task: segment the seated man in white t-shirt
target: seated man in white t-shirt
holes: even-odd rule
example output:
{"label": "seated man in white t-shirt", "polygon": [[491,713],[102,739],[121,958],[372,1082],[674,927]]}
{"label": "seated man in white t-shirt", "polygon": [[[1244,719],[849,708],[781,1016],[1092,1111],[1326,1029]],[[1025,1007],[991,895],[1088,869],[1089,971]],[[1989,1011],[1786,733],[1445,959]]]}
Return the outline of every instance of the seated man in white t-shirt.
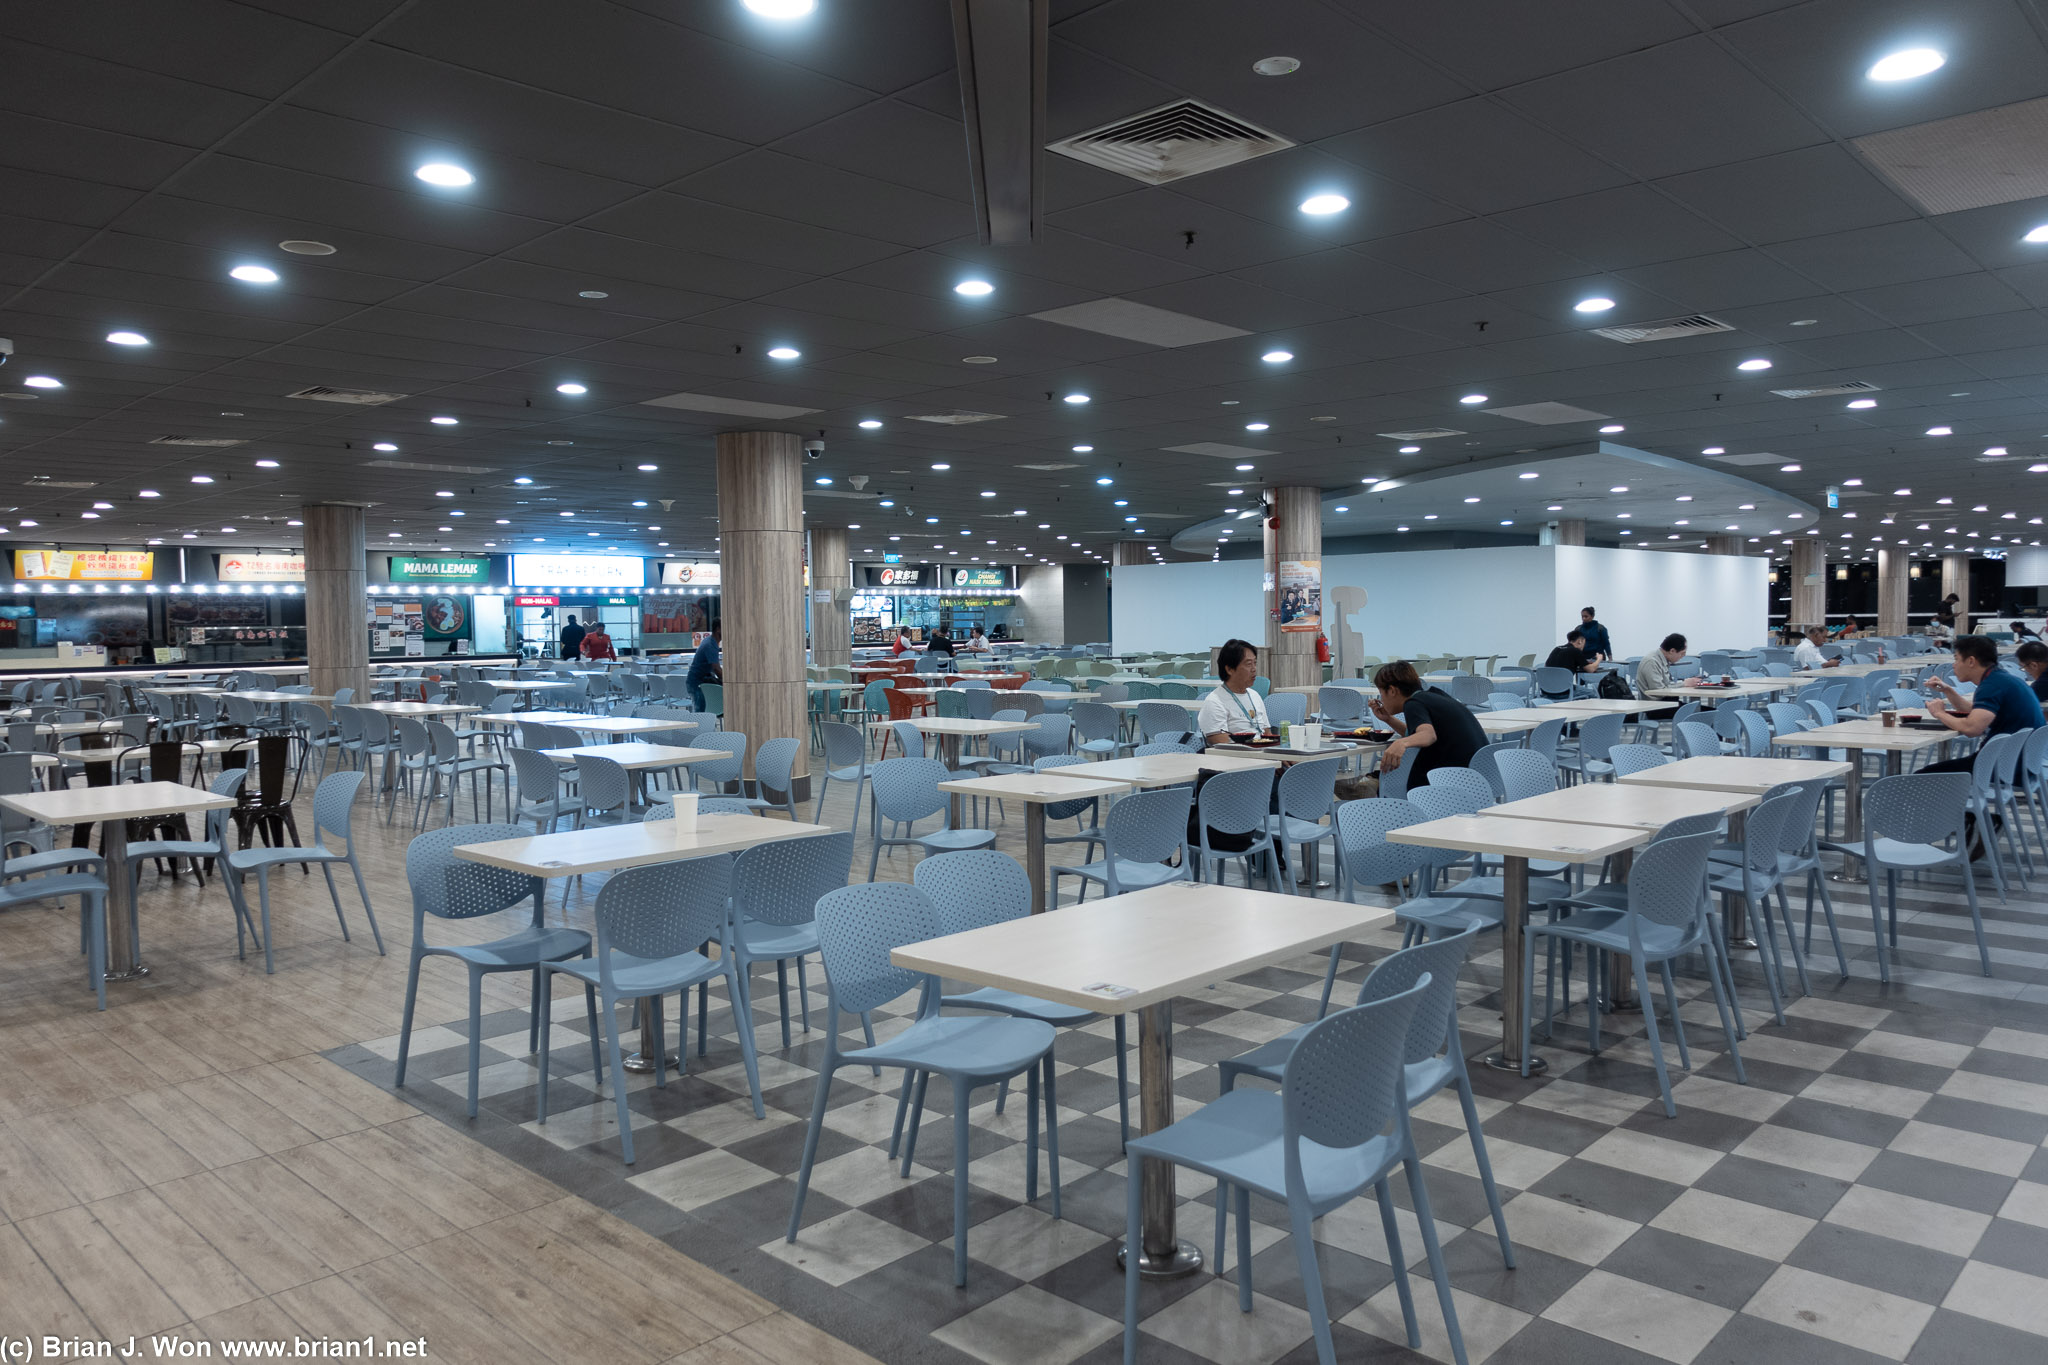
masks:
{"label": "seated man in white t-shirt", "polygon": [[1824,627],[1815,626],[1807,629],[1806,636],[1794,650],[1793,666],[1800,669],[1816,669],[1840,666],[1840,659],[1830,659],[1821,652],[1820,646],[1827,636]]}
{"label": "seated man in white t-shirt", "polygon": [[1232,638],[1219,649],[1217,668],[1222,685],[1210,691],[1198,710],[1196,728],[1210,744],[1227,743],[1232,736],[1266,731],[1270,725],[1263,698],[1252,686],[1259,670],[1256,649],[1246,641]]}

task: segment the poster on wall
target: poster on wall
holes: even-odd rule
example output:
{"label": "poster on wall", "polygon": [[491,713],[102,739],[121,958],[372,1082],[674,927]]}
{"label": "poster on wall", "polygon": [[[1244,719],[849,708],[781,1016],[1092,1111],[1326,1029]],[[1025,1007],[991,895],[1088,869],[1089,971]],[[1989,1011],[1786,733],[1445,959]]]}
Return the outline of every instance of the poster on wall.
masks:
{"label": "poster on wall", "polygon": [[216,556],[218,581],[224,582],[303,581],[305,570],[303,555],[224,553]]}
{"label": "poster on wall", "polygon": [[716,562],[691,562],[665,561],[660,566],[660,581],[663,585],[676,586],[712,587],[721,586],[720,564]]}
{"label": "poster on wall", "polygon": [[467,599],[451,595],[439,595],[426,600],[423,613],[427,637],[434,639],[454,639],[467,638],[470,633],[470,619]]}
{"label": "poster on wall", "polygon": [[416,601],[397,604],[403,628],[403,652],[410,657],[424,656],[425,630],[425,604]]}
{"label": "poster on wall", "polygon": [[118,581],[148,581],[152,576],[153,553],[146,551],[99,551],[24,550],[14,552],[15,578],[24,580]]}
{"label": "poster on wall", "polygon": [[1278,565],[1279,617],[1281,632],[1320,633],[1322,586],[1319,559],[1282,561]]}

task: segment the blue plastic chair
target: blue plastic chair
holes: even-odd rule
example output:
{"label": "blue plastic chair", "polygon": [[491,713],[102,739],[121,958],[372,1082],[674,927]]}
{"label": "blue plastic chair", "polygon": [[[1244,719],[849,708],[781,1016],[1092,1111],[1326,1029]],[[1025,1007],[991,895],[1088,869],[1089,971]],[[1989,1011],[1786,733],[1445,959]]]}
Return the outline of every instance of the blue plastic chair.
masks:
{"label": "blue plastic chair", "polygon": [[[533,973],[529,1052],[540,1049],[541,963],[588,955],[592,941],[588,932],[544,923],[545,882],[539,878],[454,857],[456,846],[532,836],[521,824],[451,826],[414,837],[406,849],[406,874],[413,901],[413,934],[394,1085],[404,1087],[420,971],[423,960],[434,955],[456,959],[467,969],[469,992],[468,1116],[477,1115],[481,1036],[481,987],[484,974],[513,971]],[[503,937],[485,942],[431,946],[424,929],[428,915],[454,922],[508,911],[530,896],[534,903],[530,924]],[[597,1036],[593,1015],[590,1034]]]}
{"label": "blue plastic chair", "polygon": [[[783,1049],[791,1047],[787,963],[797,962],[799,999],[805,1033],[811,1029],[805,958],[819,949],[814,907],[822,894],[847,884],[855,836],[851,830],[834,834],[771,841],[745,850],[735,858],[731,881],[732,908],[730,946],[749,1002],[752,994],[751,964],[768,960],[776,963]],[[736,1007],[736,1026],[751,1035],[751,1016]],[[705,1047],[700,994],[700,1053]]]}
{"label": "blue plastic chair", "polygon": [[108,958],[106,911],[108,870],[103,857],[87,848],[62,848],[8,860],[5,849],[20,838],[14,831],[0,838],[0,909],[74,895],[80,896],[80,924],[82,949],[87,959],[87,982],[94,991],[98,1010],[106,1009],[105,976]]}
{"label": "blue plastic chair", "polygon": [[[870,783],[877,814],[882,821],[913,827],[905,836],[875,836],[871,853],[870,882],[876,879],[880,852],[886,846],[917,846],[927,854],[990,847],[996,842],[992,829],[954,829],[950,823],[950,798],[937,788],[950,774],[940,760],[917,757],[901,757],[882,761],[870,770]],[[942,819],[939,827],[920,835],[914,831],[915,822],[936,814]]]}
{"label": "blue plastic chair", "polygon": [[1608,761],[1617,777],[1624,776],[1664,765],[1671,761],[1660,748],[1647,744],[1616,744],[1609,749]]}
{"label": "blue plastic chair", "polygon": [[1090,756],[1103,755],[1114,757],[1122,747],[1122,715],[1117,709],[1102,702],[1077,702],[1069,709],[1076,738],[1076,748],[1081,754]]}
{"label": "blue plastic chair", "polygon": [[[1280,859],[1267,823],[1276,774],[1270,769],[1246,769],[1211,774],[1196,794],[1198,845],[1199,878],[1221,883],[1224,860],[1243,859],[1248,886],[1253,860],[1263,854],[1267,858],[1267,889],[1294,894],[1291,878],[1280,871]],[[1247,836],[1252,840],[1246,849],[1231,851],[1217,850],[1210,842],[1214,835]]]}
{"label": "blue plastic chair", "polygon": [[1568,770],[1576,772],[1581,780],[1589,781],[1614,778],[1614,769],[1609,756],[1611,750],[1620,740],[1625,718],[1619,714],[1598,714],[1580,723],[1577,747],[1567,760]]}
{"label": "blue plastic chair", "polygon": [[[992,849],[938,855],[921,862],[913,874],[913,884],[930,897],[940,916],[941,934],[954,934],[1031,915],[1029,874],[1012,856]],[[941,997],[941,1007],[982,1010],[1045,1022],[1057,1028],[1086,1026],[1101,1018],[1100,1014],[992,987]],[[1121,1142],[1128,1142],[1129,1129],[1126,1016],[1113,1014],[1117,1067]],[[921,1115],[925,1087],[920,1079],[914,1100]],[[1001,1114],[1007,1093],[1007,1082],[998,1093],[997,1112]],[[906,1176],[912,1155],[907,1149],[902,1157]],[[903,1102],[899,1101],[897,1129],[901,1131]],[[911,1096],[907,1074],[904,1098]],[[891,1154],[897,1149],[892,1137]]]}
{"label": "blue plastic chair", "polygon": [[1311,859],[1325,839],[1330,841],[1333,857],[1338,865],[1337,876],[1341,884],[1342,843],[1338,839],[1334,816],[1336,806],[1335,789],[1342,757],[1298,762],[1284,769],[1279,776],[1276,795],[1279,811],[1268,816],[1268,830],[1284,854],[1287,844],[1299,848],[1303,881],[1312,887],[1317,878],[1310,870]]}
{"label": "blue plastic chair", "polygon": [[[623,869],[607,879],[597,897],[595,955],[539,962],[539,1066],[537,1122],[546,1124],[550,1057],[552,977],[559,972],[581,982],[603,1025],[605,1052],[600,1058],[593,1018],[591,1042],[593,1072],[601,1079],[608,1059],[624,1163],[635,1162],[618,1026],[618,1001],[650,1000],[656,1086],[665,1086],[667,1046],[661,998],[670,991],[678,993],[679,1070],[688,1050],[679,1032],[687,1026],[687,990],[722,978],[726,983],[756,1118],[765,1117],[748,1000],[731,944],[726,912],[734,859],[721,855]],[[700,950],[709,940],[720,943],[721,953],[714,960]]]}
{"label": "blue plastic chair", "polygon": [[[1715,834],[1706,832],[1652,842],[1636,855],[1627,886],[1627,909],[1618,911],[1598,907],[1549,924],[1531,924],[1525,933],[1523,959],[1524,1001],[1533,999],[1534,951],[1539,941],[1568,941],[1588,950],[1588,975],[1598,980],[1598,955],[1622,953],[1631,960],[1652,1061],[1667,1116],[1676,1117],[1647,971],[1652,963],[1659,969],[1683,1069],[1691,1068],[1669,966],[1670,960],[1700,948],[1716,929],[1705,912],[1704,877]],[[1718,972],[1708,972],[1737,1079],[1746,1083],[1729,999]],[[1590,1045],[1595,1055],[1600,1052],[1599,991],[1588,992]],[[1529,1071],[1531,1010],[1524,1009],[1522,1025],[1522,1070]]]}
{"label": "blue plastic chair", "polygon": [[936,1074],[951,1083],[954,1132],[954,1284],[966,1284],[971,1091],[1026,1074],[1030,1109],[1025,1158],[1027,1203],[1036,1201],[1039,1102],[1042,1076],[1053,1217],[1061,1217],[1055,1081],[1051,1058],[1055,1029],[1043,1021],[1001,1016],[945,1017],[934,1007],[882,1044],[848,1052],[841,1049],[841,1013],[866,1014],[925,984],[926,976],[890,963],[893,949],[941,936],[939,910],[924,892],[904,883],[873,883],[839,888],[817,902],[817,919],[829,1000],[825,1055],[818,1064],[818,1083],[802,1156],[786,1240],[796,1242],[836,1070],[847,1065],[902,1067],[908,1072]]}
{"label": "blue plastic chair", "polygon": [[[1506,1268],[1514,1268],[1515,1260],[1457,1028],[1457,978],[1466,959],[1475,946],[1481,926],[1474,924],[1461,932],[1400,950],[1377,963],[1362,984],[1355,1005],[1365,1005],[1407,991],[1426,978],[1430,983],[1409,1033],[1410,1045],[1405,1061],[1405,1101],[1411,1110],[1447,1086],[1455,1086]],[[1305,1024],[1244,1054],[1218,1062],[1221,1093],[1230,1094],[1239,1079],[1251,1075],[1280,1085],[1290,1056],[1312,1023]],[[1222,1266],[1227,1207],[1220,1188],[1216,1212],[1216,1266]],[[1430,1019],[1440,1019],[1441,1028],[1432,1033]]]}
{"label": "blue plastic chair", "polygon": [[[1397,1168],[1404,1169],[1456,1365],[1466,1365],[1466,1354],[1403,1094],[1405,1060],[1428,980],[1400,994],[1340,1012],[1316,1023],[1297,1041],[1278,1091],[1234,1090],[1163,1130],[1132,1139],[1127,1150],[1130,1172],[1146,1157],[1209,1174],[1234,1194],[1238,1224],[1237,1272],[1241,1311],[1252,1311],[1249,1197],[1253,1192],[1286,1205],[1320,1364],[1335,1365],[1335,1353],[1313,1238],[1313,1220],[1371,1189],[1379,1205],[1410,1347],[1419,1347],[1420,1339],[1388,1178]],[[1140,1256],[1126,1257],[1124,1361],[1136,1365]],[[1127,1177],[1126,1247],[1141,1246],[1143,1179]],[[1439,1039],[1440,1015],[1425,1032]]]}
{"label": "blue plastic chair", "polygon": [[[277,846],[230,850],[219,864],[225,869],[224,883],[245,919],[248,914],[241,878],[253,870],[258,880],[261,928],[266,974],[274,972],[268,873],[274,867],[295,863],[319,863],[322,868],[345,942],[351,939],[333,876],[332,864],[345,863],[354,875],[379,956],[385,952],[352,840],[352,805],[365,774],[358,772],[336,772],[323,777],[314,794],[314,843],[309,846]],[[341,839],[343,850],[338,853],[326,846],[323,835]]]}
{"label": "blue plastic chair", "polygon": [[1083,881],[1076,904],[1085,901],[1089,882],[1101,884],[1107,897],[1192,877],[1192,860],[1182,856],[1179,866],[1168,866],[1165,861],[1184,849],[1186,822],[1192,799],[1192,788],[1183,784],[1125,795],[1112,805],[1102,824],[1103,858],[1077,865],[1053,865],[1053,900],[1057,902],[1060,876],[1075,876]]}
{"label": "blue plastic chair", "polygon": [[[1500,926],[1503,906],[1497,895],[1493,900],[1430,896],[1427,872],[1443,858],[1462,860],[1465,854],[1390,842],[1385,836],[1392,830],[1438,818],[1410,799],[1382,797],[1347,801],[1337,808],[1338,837],[1344,849],[1345,900],[1355,902],[1354,886],[1378,887],[1415,877],[1415,890],[1395,910],[1405,927],[1404,946],[1426,928],[1438,928],[1444,937],[1477,926]],[[1317,1017],[1327,1012],[1341,962],[1343,943],[1331,946]]]}
{"label": "blue plastic chair", "polygon": [[820,720],[817,725],[824,752],[823,769],[812,822],[821,822],[826,794],[833,781],[850,782],[854,785],[851,825],[856,828],[868,777],[866,740],[858,727],[838,721]]}
{"label": "blue plastic chair", "polygon": [[1302,693],[1279,693],[1267,696],[1265,704],[1269,721],[1276,728],[1289,724],[1304,724],[1308,720],[1309,698]]}
{"label": "blue plastic chair", "polygon": [[[1728,898],[1741,897],[1753,929],[1760,929],[1761,959],[1776,1019],[1782,1025],[1783,970],[1771,900],[1775,893],[1783,907],[1781,848],[1787,837],[1785,825],[1795,811],[1802,811],[1810,825],[1814,806],[1805,801],[1802,793],[1794,790],[1768,797],[1747,814],[1742,843],[1720,851],[1726,862],[1709,860],[1709,890]],[[1783,916],[1802,992],[1812,993],[1787,907]]]}
{"label": "blue plastic chair", "polygon": [[[220,861],[228,851],[226,832],[232,808],[224,807],[205,812],[204,838],[197,840],[153,839],[128,842],[126,864],[123,870],[130,886],[131,940],[140,948],[140,925],[136,914],[141,864],[152,859],[190,858],[203,886],[205,875],[200,859]],[[208,784],[211,795],[234,796],[252,771],[249,767],[226,768]],[[245,958],[245,934],[254,935],[257,928],[238,898],[228,897],[236,918],[238,960]]]}
{"label": "blue plastic chair", "polygon": [[[1966,820],[1973,774],[1950,772],[1903,774],[1882,779],[1864,791],[1862,846],[1828,845],[1861,853],[1869,881],[1871,914],[1881,981],[1890,982],[1889,952],[1897,947],[1897,894],[1899,874],[1956,865],[1960,870],[1983,975],[1992,976],[1971,860]],[[1883,873],[1885,901],[1882,913],[1879,900],[1879,872]]]}

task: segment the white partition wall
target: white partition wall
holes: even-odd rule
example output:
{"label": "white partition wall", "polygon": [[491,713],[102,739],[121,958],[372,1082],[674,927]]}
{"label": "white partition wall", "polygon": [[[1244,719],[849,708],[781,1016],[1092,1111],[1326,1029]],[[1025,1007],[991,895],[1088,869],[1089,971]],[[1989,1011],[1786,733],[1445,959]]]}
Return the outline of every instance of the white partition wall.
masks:
{"label": "white partition wall", "polygon": [[[1364,639],[1364,654],[1390,658],[1439,653],[1547,654],[1587,605],[1596,607],[1619,656],[1644,654],[1672,630],[1683,633],[1696,648],[1755,646],[1766,642],[1769,564],[1762,558],[1565,546],[1519,546],[1326,557],[1323,587],[1356,585],[1368,591],[1368,607],[1353,620]],[[1256,640],[1263,634],[1262,564],[1252,559],[1208,563],[1118,566],[1112,573],[1112,640],[1119,650],[1202,651],[1233,636]]]}
{"label": "white partition wall", "polygon": [[1595,606],[1620,658],[1646,654],[1671,632],[1684,634],[1692,650],[1757,647],[1768,643],[1768,561],[1760,557],[1558,546],[1556,553],[1557,628],[1561,636],[1565,622],[1577,622],[1580,607]]}

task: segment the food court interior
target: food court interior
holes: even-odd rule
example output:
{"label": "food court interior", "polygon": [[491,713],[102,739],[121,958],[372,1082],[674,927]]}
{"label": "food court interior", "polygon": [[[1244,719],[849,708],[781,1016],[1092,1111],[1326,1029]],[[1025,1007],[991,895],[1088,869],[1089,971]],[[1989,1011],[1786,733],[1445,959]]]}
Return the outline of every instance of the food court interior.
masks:
{"label": "food court interior", "polygon": [[2048,650],[2035,641],[2048,589],[2048,10],[2035,0],[1287,0],[117,0],[0,8],[0,445],[13,504],[0,504],[0,1357],[265,1355],[531,1361],[1269,1365],[1313,1361],[2013,1363],[2048,1359],[2048,892]]}

